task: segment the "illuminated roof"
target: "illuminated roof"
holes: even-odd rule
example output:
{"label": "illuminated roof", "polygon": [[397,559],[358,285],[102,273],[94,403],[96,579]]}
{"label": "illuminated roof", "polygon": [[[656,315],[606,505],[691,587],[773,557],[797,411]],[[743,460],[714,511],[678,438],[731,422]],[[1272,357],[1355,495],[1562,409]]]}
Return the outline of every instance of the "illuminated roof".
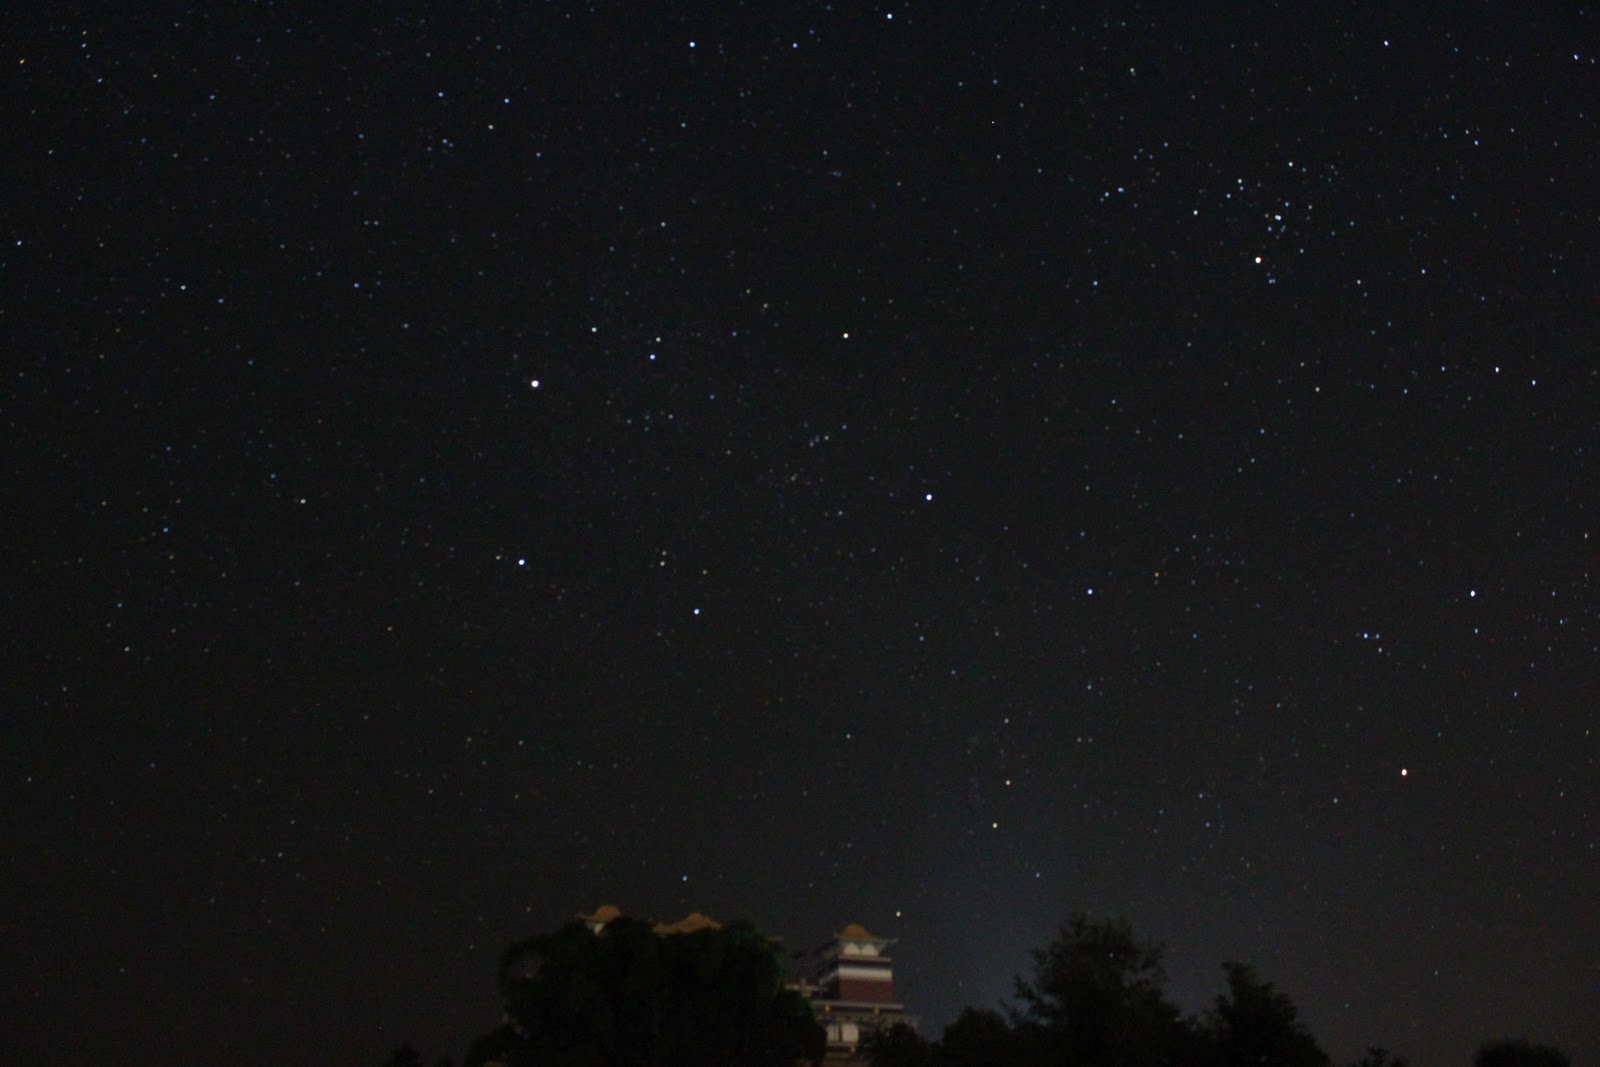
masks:
{"label": "illuminated roof", "polygon": [[655,925],[653,929],[655,933],[663,935],[672,934],[691,933],[705,929],[719,929],[721,924],[699,912],[693,912],[674,923],[660,923]]}
{"label": "illuminated roof", "polygon": [[[658,935],[690,933],[706,929],[719,929],[721,924],[700,912],[692,912],[676,922],[663,922],[654,924],[651,930]],[[596,930],[602,929],[623,916],[622,912],[617,906],[610,904],[602,904],[592,914],[577,916]]]}
{"label": "illuminated roof", "polygon": [[621,917],[623,912],[616,906],[611,904],[601,904],[592,915],[578,916],[585,921],[605,925]]}
{"label": "illuminated roof", "polygon": [[[873,934],[860,923],[853,922],[848,924],[834,936],[832,951],[841,952],[852,957],[862,955],[877,956],[890,946],[896,943],[897,939],[880,937]],[[871,946],[870,951],[864,946]]]}

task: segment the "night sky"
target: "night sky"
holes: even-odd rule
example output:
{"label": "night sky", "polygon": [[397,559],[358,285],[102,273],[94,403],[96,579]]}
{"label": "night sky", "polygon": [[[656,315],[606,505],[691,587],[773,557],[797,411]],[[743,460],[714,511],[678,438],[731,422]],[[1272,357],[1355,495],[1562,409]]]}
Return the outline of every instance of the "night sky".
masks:
{"label": "night sky", "polygon": [[745,917],[803,950],[851,920],[894,938],[898,991],[932,1037],[966,1005],[994,1006],[1074,907],[1121,917],[1168,946],[1172,998],[1198,1012],[1223,988],[1222,961],[1244,958],[1286,993],[1339,1064],[1380,1043],[1427,1067],[1464,1065],[1483,1039],[1526,1035],[1600,1064],[1600,16],[1568,5],[1152,4],[538,4],[383,3],[360,15],[269,6],[14,5],[0,23],[0,354],[6,610],[0,629],[0,971],[9,977],[0,1059],[80,1064],[374,1064],[401,1042],[452,1056],[500,1020],[493,970],[501,948],[608,901],[643,917]]}

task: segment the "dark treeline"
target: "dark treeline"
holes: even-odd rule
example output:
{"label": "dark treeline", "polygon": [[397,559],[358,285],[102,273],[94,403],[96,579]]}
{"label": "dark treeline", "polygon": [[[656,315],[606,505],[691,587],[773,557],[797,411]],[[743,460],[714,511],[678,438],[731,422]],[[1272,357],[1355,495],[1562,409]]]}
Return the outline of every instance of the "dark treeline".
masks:
{"label": "dark treeline", "polygon": [[[789,984],[776,943],[745,922],[662,935],[643,922],[619,918],[597,933],[579,921],[511,946],[502,956],[498,977],[505,1022],[471,1043],[461,1067],[791,1067],[823,1060],[825,1037],[807,1000]],[[859,1052],[874,1067],[1334,1067],[1287,996],[1245,963],[1225,962],[1226,989],[1201,1016],[1185,1016],[1166,996],[1163,946],[1137,937],[1128,923],[1076,913],[1050,944],[1034,952],[1032,974],[1016,979],[1014,1000],[998,1009],[968,1008],[933,1041],[901,1023],[869,1035]],[[1569,1057],[1558,1048],[1522,1040],[1500,1040],[1479,1047],[1474,1067],[1570,1067]],[[1374,1046],[1353,1067],[1406,1067],[1406,1059]],[[423,1059],[405,1045],[388,1058],[384,1067],[422,1067]]]}
{"label": "dark treeline", "polygon": [[[1033,974],[1016,980],[1014,1001],[1000,1011],[969,1007],[932,1042],[902,1024],[872,1035],[864,1049],[874,1067],[1332,1067],[1331,1060],[1299,1018],[1293,1001],[1244,962],[1225,962],[1226,989],[1200,1017],[1187,1017],[1165,996],[1164,946],[1137,937],[1128,923],[1117,919],[1093,919],[1078,912],[1060,930],[1055,940],[1033,954]],[[1474,1067],[1569,1067],[1568,1057],[1559,1049],[1523,1041],[1497,1041],[1480,1047]],[[1406,1067],[1406,1059],[1374,1046],[1353,1067]]]}
{"label": "dark treeline", "polygon": [[617,917],[596,933],[581,921],[510,946],[502,956],[498,977],[506,1022],[471,1044],[463,1067],[790,1067],[822,1059],[826,1040],[807,999],[790,985],[775,943],[747,923],[711,925],[686,932],[659,933],[648,923]]}
{"label": "dark treeline", "polygon": [[[1016,979],[1015,1002],[1001,1011],[969,1008],[932,1043],[901,1025],[873,1036],[866,1049],[875,1067],[1162,1067],[1179,1064],[1204,1067],[1329,1067],[1330,1060],[1298,1017],[1293,1001],[1243,963],[1224,964],[1228,988],[1202,1018],[1187,1018],[1166,997],[1162,946],[1137,938],[1128,923],[1116,919],[1095,920],[1079,913],[1063,926],[1054,942],[1035,952],[1032,976]],[[1402,1067],[1404,1062],[1374,1048],[1361,1067]]]}

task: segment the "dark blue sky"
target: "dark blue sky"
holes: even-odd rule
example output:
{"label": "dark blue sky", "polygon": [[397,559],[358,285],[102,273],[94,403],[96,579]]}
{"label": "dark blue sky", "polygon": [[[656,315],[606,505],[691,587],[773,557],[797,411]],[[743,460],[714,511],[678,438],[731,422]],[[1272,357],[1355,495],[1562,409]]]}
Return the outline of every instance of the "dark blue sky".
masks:
{"label": "dark blue sky", "polygon": [[1483,1039],[1529,1035],[1600,1065],[1600,782],[1597,778],[1597,170],[1595,13],[1565,4],[1528,15],[1466,5],[1397,14],[1340,5],[991,5],[959,15],[910,6],[389,5],[367,17],[261,9],[160,14],[77,4],[6,15],[0,277],[9,610],[3,634],[4,971],[27,978],[3,1058],[132,1063],[376,1062],[401,1040],[452,1055],[498,1020],[492,972],[500,948],[607,900],[641,915],[744,917],[804,948],[851,920],[894,938],[901,994],[933,1035],[966,1004],[993,1005],[1072,908],[1123,916],[1169,946],[1173,996],[1200,1011],[1239,957],[1287,993],[1339,1064],[1380,1043],[1426,1066],[1464,1063]]}

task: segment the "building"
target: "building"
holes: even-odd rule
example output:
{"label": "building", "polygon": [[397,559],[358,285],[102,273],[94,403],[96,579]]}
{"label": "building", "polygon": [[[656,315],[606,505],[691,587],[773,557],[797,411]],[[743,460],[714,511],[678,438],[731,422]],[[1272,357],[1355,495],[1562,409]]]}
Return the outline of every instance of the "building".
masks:
{"label": "building", "polygon": [[918,1021],[895,999],[891,958],[886,951],[896,940],[876,937],[859,923],[851,923],[810,954],[809,968],[810,979],[801,981],[800,989],[808,995],[827,1034],[828,1047],[825,1062],[831,1064],[865,1060],[859,1052],[862,1041],[875,1030],[903,1023],[915,1029]]}

